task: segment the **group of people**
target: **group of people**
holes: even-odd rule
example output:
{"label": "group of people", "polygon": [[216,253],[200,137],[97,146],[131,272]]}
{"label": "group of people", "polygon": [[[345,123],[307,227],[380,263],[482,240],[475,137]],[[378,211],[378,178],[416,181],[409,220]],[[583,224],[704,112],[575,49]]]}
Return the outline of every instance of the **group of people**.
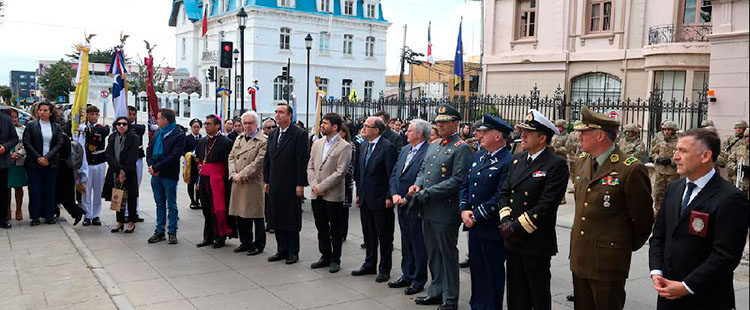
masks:
{"label": "group of people", "polygon": [[[156,228],[147,243],[177,243],[178,213],[176,193],[183,159],[182,179],[187,183],[191,209],[202,209],[205,221],[202,241],[196,246],[224,247],[228,238],[240,237],[234,252],[257,256],[265,250],[267,232],[274,232],[278,250],[267,261],[299,262],[302,204],[308,186],[320,256],[310,267],[340,272],[342,244],[348,233],[349,206],[359,206],[366,254],[362,265],[351,272],[351,276],[375,275],[375,281],[412,295],[428,290],[414,301],[420,305],[437,305],[440,310],[457,309],[459,290],[458,234],[461,229],[468,231],[472,309],[501,309],[507,286],[507,306],[512,309],[551,309],[551,257],[558,253],[556,229],[557,209],[563,202],[571,180],[576,213],[570,237],[570,262],[576,309],[623,309],[625,302],[625,280],[629,277],[631,253],[650,241],[650,272],[661,309],[733,308],[732,273],[738,264],[748,233],[748,199],[734,184],[744,183],[747,192],[747,123],[738,122],[736,135],[722,145],[714,128],[697,128],[678,133],[676,124],[666,121],[648,153],[639,137],[641,129],[633,124],[623,126],[608,116],[584,108],[569,134],[565,120],[552,121],[532,108],[524,121],[511,125],[497,116],[485,115],[479,123],[461,126],[461,113],[449,105],[440,105],[432,123],[417,118],[405,124],[382,111],[357,124],[334,113],[323,114],[317,138],[293,122],[294,111],[288,104],[278,104],[272,118],[261,120],[253,110],[225,122],[215,115],[189,121],[189,133],[177,125],[174,110],[159,109],[156,129],[145,148],[142,144],[146,126],[137,124],[135,108],[113,122],[114,131],[98,123],[99,111],[93,105],[86,110],[86,122],[72,132],[70,122],[57,124],[55,106],[42,102],[34,109],[35,120],[27,124],[20,144],[16,131],[17,115],[0,116],[0,178],[9,189],[18,184],[15,168],[22,147],[28,179],[32,225],[55,223],[55,205],[60,202],[82,225],[100,225],[101,200],[122,200],[112,232],[132,232],[138,220],[138,191],[143,169],[149,172],[156,209]],[[391,281],[393,242],[396,222],[400,230],[402,250],[401,277]],[[722,165],[744,180],[729,182],[718,176]],[[656,179],[653,189],[644,160],[654,162]],[[76,163],[76,153],[81,153],[84,163]],[[8,189],[4,198],[10,210]]]}

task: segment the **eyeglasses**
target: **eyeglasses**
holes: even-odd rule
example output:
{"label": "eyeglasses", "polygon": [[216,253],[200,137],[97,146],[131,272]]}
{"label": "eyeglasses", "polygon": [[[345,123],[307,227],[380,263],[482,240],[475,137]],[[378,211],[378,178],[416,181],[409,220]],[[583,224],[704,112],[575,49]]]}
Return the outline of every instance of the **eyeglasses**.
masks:
{"label": "eyeglasses", "polygon": [[365,124],[364,127],[371,128],[378,128],[375,126],[373,126]]}
{"label": "eyeglasses", "polygon": [[277,127],[275,126],[268,126],[264,127],[264,129],[274,129]]}
{"label": "eyeglasses", "polygon": [[128,126],[128,123],[119,122],[114,125],[118,126]]}

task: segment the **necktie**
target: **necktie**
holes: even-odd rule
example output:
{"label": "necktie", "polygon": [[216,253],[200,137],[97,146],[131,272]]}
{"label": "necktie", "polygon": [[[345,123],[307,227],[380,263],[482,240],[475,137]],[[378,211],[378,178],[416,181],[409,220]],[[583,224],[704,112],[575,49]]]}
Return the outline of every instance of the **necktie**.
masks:
{"label": "necktie", "polygon": [[282,140],[282,136],[284,132],[280,130],[279,133],[277,141],[277,144],[280,144]]}
{"label": "necktie", "polygon": [[365,162],[365,166],[368,164],[370,156],[371,156],[373,149],[373,148],[375,144],[373,143],[368,143],[366,155]]}
{"label": "necktie", "polygon": [[417,149],[413,148],[412,148],[408,154],[403,168],[402,171],[402,173],[406,170],[410,163],[416,153]]}
{"label": "necktie", "polygon": [[696,184],[688,181],[687,186],[687,190],[682,200],[680,212],[681,217],[684,213],[689,203],[691,195],[696,187]]}
{"label": "necktie", "polygon": [[526,162],[527,167],[533,160],[531,156],[530,156],[528,158],[527,156]]}

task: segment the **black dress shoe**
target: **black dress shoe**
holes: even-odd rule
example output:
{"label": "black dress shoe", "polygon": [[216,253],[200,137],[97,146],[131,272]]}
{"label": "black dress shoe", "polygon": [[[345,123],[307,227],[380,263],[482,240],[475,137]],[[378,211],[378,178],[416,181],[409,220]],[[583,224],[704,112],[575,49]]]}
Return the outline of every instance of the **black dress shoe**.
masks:
{"label": "black dress shoe", "polygon": [[196,247],[203,247],[208,246],[213,244],[213,240],[205,240],[204,238],[204,240],[197,244],[196,243]]}
{"label": "black dress shoe", "polygon": [[351,275],[354,276],[358,276],[372,274],[376,274],[376,271],[373,269],[368,269],[363,267],[358,270],[355,270],[351,272]]}
{"label": "black dress shoe", "polygon": [[461,268],[465,268],[470,267],[470,260],[468,257],[467,259],[459,263],[459,267]]}
{"label": "black dress shoe", "polygon": [[136,221],[136,222],[140,222],[138,223],[143,222],[144,222],[144,218],[139,217]]}
{"label": "black dress shoe", "polygon": [[286,259],[285,263],[289,265],[297,263],[299,259],[298,255],[291,255]]}
{"label": "black dress shoe", "polygon": [[9,223],[11,222],[6,221],[2,221],[1,223],[0,221],[0,228],[9,229],[13,226]]}
{"label": "black dress shoe", "polygon": [[99,217],[96,217],[92,219],[91,224],[94,226],[100,226],[102,225]]}
{"label": "black dress shoe", "polygon": [[443,303],[436,309],[439,310],[457,310],[457,304],[447,304]]}
{"label": "black dress shoe", "polygon": [[58,221],[54,218],[50,218],[45,220],[45,224],[52,225],[52,224],[56,224],[57,222]]}
{"label": "black dress shoe", "polygon": [[573,294],[569,294],[566,296],[566,300],[572,302],[576,299],[575,298]]}
{"label": "black dress shoe", "polygon": [[411,285],[411,282],[407,280],[402,277],[395,281],[388,283],[388,287],[393,288],[400,288],[407,287]]}
{"label": "black dress shoe", "polygon": [[316,262],[311,264],[311,269],[315,269],[319,268],[328,267],[330,266],[330,262],[321,258],[320,260]]}
{"label": "black dress shoe", "polygon": [[361,243],[360,246],[362,249],[365,249],[366,247],[365,243]]}
{"label": "black dress shoe", "polygon": [[337,273],[340,269],[340,263],[338,263],[334,262],[330,264],[329,268],[329,272],[332,273]]}
{"label": "black dress shoe", "polygon": [[190,208],[191,209],[195,210],[200,209],[201,209],[201,205],[200,207],[197,203],[191,203]]}
{"label": "black dress shoe", "polygon": [[389,280],[390,279],[390,275],[382,274],[378,274],[375,279],[376,282],[379,283],[385,282]]}
{"label": "black dress shoe", "polygon": [[242,244],[234,249],[233,248],[233,252],[237,253],[244,252],[251,250],[253,248],[248,244]]}
{"label": "black dress shoe", "polygon": [[423,287],[419,287],[409,286],[404,290],[405,295],[412,295],[416,294],[420,292],[424,289]]}
{"label": "black dress shoe", "polygon": [[213,242],[212,248],[217,249],[223,247],[225,245],[225,241],[223,240],[217,240]]}
{"label": "black dress shoe", "polygon": [[79,214],[74,217],[74,221],[73,226],[77,225],[82,219],[84,214]]}
{"label": "black dress shoe", "polygon": [[287,259],[289,257],[286,255],[282,255],[278,253],[268,257],[267,261],[268,260],[269,262],[273,262]]}
{"label": "black dress shoe", "polygon": [[155,233],[147,240],[149,244],[150,243],[155,243],[166,240],[166,238],[165,234],[161,233]]}
{"label": "black dress shoe", "polygon": [[256,247],[251,249],[250,249],[247,254],[249,256],[254,256],[259,254],[263,252],[263,249],[261,248]]}
{"label": "black dress shoe", "polygon": [[30,223],[30,226],[36,226],[40,225],[40,221],[38,219],[34,219],[36,220],[32,220]]}
{"label": "black dress shoe", "polygon": [[91,219],[86,218],[86,219],[83,220],[82,226],[90,226],[91,224]]}
{"label": "black dress shoe", "polygon": [[442,296],[422,296],[424,297],[419,297],[415,299],[415,303],[419,305],[441,305],[442,303]]}

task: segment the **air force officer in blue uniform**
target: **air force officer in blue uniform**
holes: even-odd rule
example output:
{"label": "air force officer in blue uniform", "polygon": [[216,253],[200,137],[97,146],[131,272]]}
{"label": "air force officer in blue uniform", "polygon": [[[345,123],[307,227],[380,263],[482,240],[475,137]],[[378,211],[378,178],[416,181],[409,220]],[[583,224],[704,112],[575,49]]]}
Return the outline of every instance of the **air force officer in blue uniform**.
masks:
{"label": "air force officer in blue uniform", "polygon": [[475,154],[468,174],[464,179],[459,196],[459,206],[464,227],[469,230],[469,251],[472,288],[470,303],[472,309],[502,309],[502,303],[505,275],[503,263],[505,259],[505,254],[503,238],[498,229],[499,223],[499,193],[507,174],[512,156],[506,146],[508,138],[512,129],[507,123],[499,118],[485,114],[482,123],[476,130],[483,132],[481,143],[482,150]]}

